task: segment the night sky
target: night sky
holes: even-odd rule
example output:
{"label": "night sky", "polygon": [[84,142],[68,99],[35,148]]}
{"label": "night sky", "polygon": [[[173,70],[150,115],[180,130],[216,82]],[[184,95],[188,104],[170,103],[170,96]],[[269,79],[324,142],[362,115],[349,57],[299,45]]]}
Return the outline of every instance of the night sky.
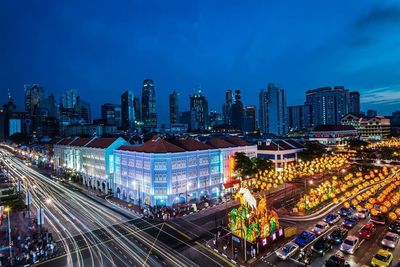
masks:
{"label": "night sky", "polygon": [[82,98],[92,103],[92,118],[98,118],[101,104],[106,102],[119,103],[121,93],[129,89],[140,96],[142,81],[147,78],[153,79],[156,87],[159,122],[168,122],[168,95],[174,88],[180,92],[181,111],[188,109],[188,95],[200,87],[209,100],[209,108],[220,111],[225,89],[242,89],[244,104],[258,104],[258,91],[270,82],[281,84],[288,92],[288,104],[303,104],[306,90],[329,85],[343,85],[362,94],[362,109],[373,108],[385,116],[400,107],[400,1],[314,1],[153,1],[99,1],[9,0],[0,2],[0,102],[5,104],[7,89],[11,89],[13,97],[22,110],[24,84],[39,83],[44,86],[46,94],[54,92],[58,100],[61,93],[67,89],[77,89]]}

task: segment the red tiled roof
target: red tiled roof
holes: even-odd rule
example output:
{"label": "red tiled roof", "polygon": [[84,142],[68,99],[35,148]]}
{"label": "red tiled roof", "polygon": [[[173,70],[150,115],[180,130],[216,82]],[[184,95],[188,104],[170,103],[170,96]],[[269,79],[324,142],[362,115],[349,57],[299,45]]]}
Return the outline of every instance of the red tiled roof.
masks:
{"label": "red tiled roof", "polygon": [[92,140],[92,138],[79,138],[75,140],[69,145],[74,146],[84,146]]}
{"label": "red tiled roof", "polygon": [[68,145],[77,138],[68,137],[66,138],[64,138],[56,144],[60,145]]}
{"label": "red tiled roof", "polygon": [[169,142],[182,148],[187,151],[205,150],[212,149],[212,147],[197,140],[190,138],[186,138],[188,139],[176,139],[168,140]]}
{"label": "red tiled roof", "polygon": [[104,138],[106,137],[100,137],[95,139],[86,145],[86,147],[101,148],[105,148],[109,147],[112,143],[118,139],[118,137],[110,137]]}
{"label": "red tiled roof", "polygon": [[289,150],[294,148],[292,146],[288,144],[283,141],[276,141],[275,143],[279,146],[279,150]]}
{"label": "red tiled roof", "polygon": [[235,145],[236,146],[247,146],[251,145],[250,143],[239,137],[235,136],[230,136],[224,139],[226,140],[226,141]]}
{"label": "red tiled roof", "polygon": [[212,138],[207,141],[207,144],[215,148],[223,148],[234,147],[237,146],[224,140],[219,138]]}
{"label": "red tiled roof", "polygon": [[286,143],[288,143],[296,148],[304,148],[304,146],[296,141],[294,140],[285,140]]}
{"label": "red tiled roof", "polygon": [[156,139],[152,139],[140,146],[121,146],[118,150],[134,151],[138,152],[151,153],[171,153],[184,152],[186,151],[182,148],[177,146],[163,139],[159,138]]}
{"label": "red tiled roof", "polygon": [[260,143],[262,144],[258,145],[258,149],[261,150],[269,150],[276,151],[278,150],[278,146],[273,142],[271,141],[268,146],[265,141]]}

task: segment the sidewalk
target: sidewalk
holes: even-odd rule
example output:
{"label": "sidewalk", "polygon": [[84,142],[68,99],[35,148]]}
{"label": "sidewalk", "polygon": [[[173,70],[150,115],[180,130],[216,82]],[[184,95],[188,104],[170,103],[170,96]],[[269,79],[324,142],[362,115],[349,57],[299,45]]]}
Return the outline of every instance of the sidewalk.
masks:
{"label": "sidewalk", "polygon": [[[50,258],[55,254],[56,248],[52,233],[48,231],[49,227],[46,223],[41,228],[37,225],[36,214],[36,210],[31,209],[30,217],[27,211],[14,212],[10,211],[11,233],[13,259],[13,266],[20,266],[33,263]],[[8,247],[9,243],[8,230],[8,219],[5,218],[1,226],[0,245],[2,247]],[[9,257],[9,248],[0,252],[0,256],[1,266],[10,266]]]}

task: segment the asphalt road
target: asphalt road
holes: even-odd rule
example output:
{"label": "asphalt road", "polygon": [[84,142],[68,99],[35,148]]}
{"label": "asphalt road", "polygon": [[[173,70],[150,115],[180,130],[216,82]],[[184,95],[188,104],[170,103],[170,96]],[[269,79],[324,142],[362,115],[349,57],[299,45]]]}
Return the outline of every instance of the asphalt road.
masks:
{"label": "asphalt road", "polygon": [[11,166],[11,174],[22,181],[24,189],[32,191],[33,207],[45,207],[46,220],[59,240],[59,256],[38,265],[55,266],[180,266],[227,266],[232,264],[220,255],[206,248],[200,237],[188,235],[172,224],[155,222],[142,219],[132,214],[126,215],[124,210],[120,211],[114,207],[110,207],[105,203],[99,203],[99,199],[95,200],[79,190],[73,190],[53,180],[26,166],[19,160],[8,154],[4,157],[5,163]]}

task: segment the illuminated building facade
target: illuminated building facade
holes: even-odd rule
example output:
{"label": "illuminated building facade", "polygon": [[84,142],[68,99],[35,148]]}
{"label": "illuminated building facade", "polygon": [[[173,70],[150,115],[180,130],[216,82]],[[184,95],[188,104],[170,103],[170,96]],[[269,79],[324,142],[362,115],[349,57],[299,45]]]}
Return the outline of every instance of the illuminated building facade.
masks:
{"label": "illuminated building facade", "polygon": [[104,138],[95,138],[65,138],[54,145],[54,157],[53,157],[55,168],[59,170],[72,170],[81,175],[83,184],[100,191],[106,193],[113,190],[114,164],[114,150],[121,146],[129,143],[120,137]]}
{"label": "illuminated building facade", "polygon": [[115,151],[115,188],[114,195],[122,200],[140,205],[159,206],[171,206],[217,198],[221,196],[226,185],[231,183],[233,176],[233,155],[237,152],[243,152],[252,157],[256,157],[257,147],[237,138],[227,138],[223,139],[213,138],[204,143],[191,138],[177,139],[164,139],[157,137],[140,146],[122,146]]}

